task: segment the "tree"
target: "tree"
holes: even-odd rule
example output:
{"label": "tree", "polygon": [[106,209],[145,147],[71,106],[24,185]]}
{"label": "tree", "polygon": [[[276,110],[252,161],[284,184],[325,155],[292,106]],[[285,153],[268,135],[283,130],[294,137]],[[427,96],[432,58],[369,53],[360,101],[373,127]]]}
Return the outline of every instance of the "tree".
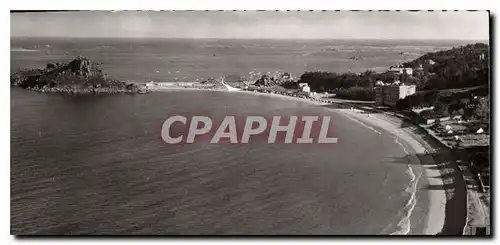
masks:
{"label": "tree", "polygon": [[424,110],[419,113],[420,117],[424,119],[429,119],[436,118],[437,116],[436,112],[433,110]]}
{"label": "tree", "polygon": [[[428,53],[413,61],[403,64],[406,67],[418,67],[423,63],[424,72],[424,76],[430,72],[434,73],[437,79],[430,80],[427,89],[434,89],[432,88],[445,89],[467,87],[482,85],[487,85],[489,81],[488,75],[489,73],[489,66],[488,62],[489,48],[487,44],[478,43],[458,47],[451,49],[432,53]],[[436,64],[430,64],[427,60],[433,60]],[[413,74],[418,77],[422,76],[416,72]]]}
{"label": "tree", "polygon": [[396,104],[396,109],[399,110],[407,110],[411,109],[412,105],[411,104],[411,100],[410,96],[408,96],[403,99],[398,100]]}
{"label": "tree", "polygon": [[371,101],[375,100],[375,90],[371,88],[361,87],[353,87],[346,90],[341,90],[336,93],[336,97],[346,99],[356,100]]}
{"label": "tree", "polygon": [[436,112],[438,114],[447,117],[445,116],[449,116],[448,105],[445,104],[440,101],[438,101],[434,107],[434,109]]}
{"label": "tree", "polygon": [[401,76],[401,82],[403,83],[407,83],[408,81],[409,75],[407,73],[406,69],[403,69],[403,74]]}
{"label": "tree", "polygon": [[489,99],[490,98],[487,97],[479,99],[473,112],[473,117],[479,120],[484,123],[487,123],[489,119]]}

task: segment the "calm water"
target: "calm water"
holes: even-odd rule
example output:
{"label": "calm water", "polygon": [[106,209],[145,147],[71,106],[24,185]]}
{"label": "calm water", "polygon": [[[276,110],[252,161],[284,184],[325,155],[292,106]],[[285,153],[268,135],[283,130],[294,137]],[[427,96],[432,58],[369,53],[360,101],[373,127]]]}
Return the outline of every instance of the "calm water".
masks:
{"label": "calm water", "polygon": [[[405,174],[406,165],[397,159],[405,155],[389,136],[382,137],[347,118],[321,108],[295,102],[245,95],[235,95],[219,92],[193,92],[159,93],[142,96],[114,96],[95,98],[77,98],[40,94],[18,89],[12,89],[11,151],[12,157],[12,233],[89,233],[210,234],[263,234],[340,234],[379,233],[388,225],[399,220],[398,212],[409,198],[404,190],[409,179]],[[270,144],[260,141],[252,141],[246,145],[208,144],[202,141],[195,144],[175,147],[164,144],[160,138],[160,126],[169,115],[189,115],[198,112],[220,119],[225,115],[330,115],[334,117],[334,131],[340,144],[327,146]]]}
{"label": "calm water", "polygon": [[[158,39],[154,40],[131,39],[11,39],[11,68],[16,69],[20,67],[45,67],[47,62],[66,62],[78,55],[84,55],[92,59],[102,62],[103,70],[115,78],[137,82],[147,82],[151,80],[166,82],[173,81],[191,81],[229,75],[249,76],[249,72],[258,72],[262,73],[278,71],[291,72],[297,77],[306,71],[320,70],[342,72],[362,72],[368,69],[383,70],[393,64],[414,59],[428,52],[445,49],[464,43],[459,41],[393,41],[359,40],[218,40],[207,39],[195,40]],[[351,60],[353,56],[361,57],[365,60]]]}
{"label": "calm water", "polygon": [[[95,97],[74,97],[43,94],[12,88],[11,96],[11,234],[41,233],[46,234],[115,234],[119,233],[148,234],[368,234],[389,233],[401,229],[397,225],[402,218],[401,211],[409,198],[406,188],[409,181],[404,151],[386,134],[380,135],[331,110],[298,102],[256,96],[218,92],[190,92],[156,93],[138,96],[126,95]],[[253,69],[287,69],[297,73],[303,70],[303,62],[324,68],[355,67],[359,68],[368,64],[366,60],[355,64],[331,53],[301,55],[300,46],[307,45],[306,50],[318,50],[319,46],[297,42],[257,44],[236,42],[229,45],[213,41],[182,43],[120,42],[109,44],[110,40],[96,40],[83,42],[58,40],[50,43],[52,47],[44,51],[15,51],[27,45],[12,43],[12,68],[42,66],[46,61],[65,60],[77,52],[102,60],[110,75],[133,80],[173,78],[166,71],[179,70],[182,75],[194,77],[247,71]],[[211,144],[201,141],[191,145],[169,146],[160,140],[161,124],[171,115],[191,116],[195,114],[221,118],[226,115],[244,117],[248,115],[297,115],[330,115],[333,119],[333,131],[340,144],[326,146],[270,144],[257,140],[245,145]],[[427,205],[414,208],[412,219],[412,233],[421,228]],[[269,45],[279,46],[277,53],[269,52]],[[371,46],[366,45],[356,48],[368,50]],[[420,52],[424,49],[414,48],[412,52]]]}

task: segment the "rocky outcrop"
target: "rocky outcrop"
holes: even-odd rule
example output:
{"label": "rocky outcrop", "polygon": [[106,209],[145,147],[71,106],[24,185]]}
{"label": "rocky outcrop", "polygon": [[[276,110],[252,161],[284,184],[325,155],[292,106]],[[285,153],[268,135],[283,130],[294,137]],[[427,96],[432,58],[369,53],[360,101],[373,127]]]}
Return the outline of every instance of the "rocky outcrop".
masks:
{"label": "rocky outcrop", "polygon": [[29,69],[21,70],[11,75],[11,85],[25,88],[36,91],[45,92],[55,92],[77,94],[83,94],[90,93],[94,94],[101,93],[116,93],[135,92],[139,89],[136,85],[110,79],[109,80],[104,72],[99,68],[99,64],[83,56],[79,56],[68,63],[48,63],[44,69]]}
{"label": "rocky outcrop", "polygon": [[207,88],[219,89],[223,89],[226,87],[222,84],[221,80],[219,80],[212,78],[208,78],[210,79],[205,80],[199,83],[204,87]]}
{"label": "rocky outcrop", "polygon": [[259,86],[269,87],[272,86],[277,86],[275,85],[282,86],[288,88],[292,88],[296,85],[298,86],[296,82],[289,73],[285,72],[286,73],[278,73],[273,76],[270,76],[266,74],[262,75],[260,79],[256,81],[254,85]]}

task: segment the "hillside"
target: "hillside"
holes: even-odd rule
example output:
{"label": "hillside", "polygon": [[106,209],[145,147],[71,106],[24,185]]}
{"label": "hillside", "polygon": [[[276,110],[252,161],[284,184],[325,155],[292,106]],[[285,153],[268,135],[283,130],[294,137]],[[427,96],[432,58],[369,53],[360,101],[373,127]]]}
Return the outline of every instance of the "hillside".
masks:
{"label": "hillside", "polygon": [[322,71],[306,72],[301,75],[299,82],[308,84],[314,92],[328,92],[335,93],[345,98],[363,100],[374,100],[373,87],[377,87],[377,82],[392,83],[397,80],[406,84],[415,84],[419,91],[467,88],[480,86],[489,91],[489,47],[487,44],[477,43],[453,48],[448,50],[427,53],[416,59],[402,64],[406,68],[413,68],[413,73],[410,75],[406,73],[400,74],[392,72],[388,70],[384,72],[374,72],[369,70],[362,73],[353,73],[349,72],[343,73],[326,72]]}
{"label": "hillside", "polygon": [[[448,64],[466,65],[470,67],[479,69],[488,67],[489,53],[489,45],[482,43],[476,43],[452,48],[452,49],[435,52],[427,53],[416,59],[412,61],[402,64],[407,67],[417,68],[420,64],[425,65],[427,60],[432,60],[436,62],[435,66],[440,66]],[[480,59],[480,54],[484,54],[484,59]]]}
{"label": "hillside", "polygon": [[476,43],[457,47],[447,50],[425,54],[417,59],[403,64],[404,67],[410,67],[416,70],[414,74],[420,81],[420,88],[429,90],[432,89],[448,89],[470,87],[482,85],[489,85],[489,45],[481,43]]}

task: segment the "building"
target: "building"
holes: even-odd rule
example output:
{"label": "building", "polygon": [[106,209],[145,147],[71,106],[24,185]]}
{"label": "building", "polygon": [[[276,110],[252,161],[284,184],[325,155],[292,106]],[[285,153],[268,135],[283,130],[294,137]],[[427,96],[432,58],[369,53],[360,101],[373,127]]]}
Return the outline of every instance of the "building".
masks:
{"label": "building", "polygon": [[310,88],[306,83],[306,85],[301,87],[303,92],[310,93],[311,91],[310,92]]}
{"label": "building", "polygon": [[146,89],[147,88],[152,88],[158,85],[156,84],[158,83],[153,82],[155,81],[151,81],[145,84]]}
{"label": "building", "polygon": [[382,86],[376,87],[375,91],[376,99],[376,103],[380,105],[385,105],[394,107],[400,99],[404,99],[405,97],[413,94],[416,93],[416,85],[388,85],[386,86]]}
{"label": "building", "polygon": [[442,122],[449,121],[450,119],[450,117],[442,117],[440,118],[432,118],[424,119],[424,123],[428,125],[431,125],[437,122]]}
{"label": "building", "polygon": [[413,69],[411,68],[407,68],[396,66],[398,67],[390,67],[388,71],[391,72],[398,74],[404,74],[406,72],[407,75],[413,75]]}
{"label": "building", "polygon": [[310,93],[310,88],[307,83],[299,83],[298,86],[299,84],[299,89],[300,89],[304,92]]}

